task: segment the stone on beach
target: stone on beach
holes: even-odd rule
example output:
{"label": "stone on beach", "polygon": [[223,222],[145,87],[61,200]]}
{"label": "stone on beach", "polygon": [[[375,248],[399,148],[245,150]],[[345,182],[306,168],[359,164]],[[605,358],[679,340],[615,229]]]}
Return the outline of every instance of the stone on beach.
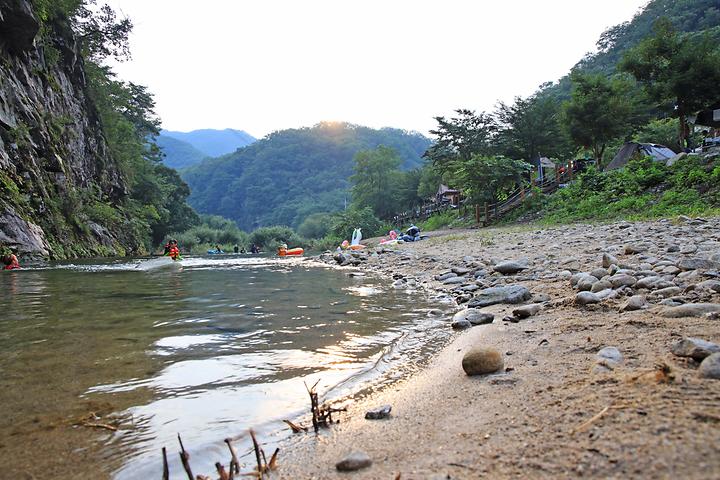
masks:
{"label": "stone on beach", "polygon": [[504,274],[513,274],[519,272],[528,268],[528,266],[519,262],[515,261],[505,261],[497,264],[493,267],[494,271]]}
{"label": "stone on beach", "polygon": [[451,324],[451,327],[456,330],[462,330],[470,328],[474,325],[469,321],[465,319],[460,319],[458,320],[453,320]]}
{"label": "stone on beach", "polygon": [[601,373],[613,370],[624,362],[624,358],[620,351],[615,347],[605,347],[596,354],[596,363],[594,371]]}
{"label": "stone on beach", "polygon": [[369,467],[372,465],[372,459],[364,452],[360,451],[356,451],[349,454],[336,464],[336,469],[339,471],[354,471]]}
{"label": "stone on beach", "polygon": [[694,359],[700,361],[712,354],[720,352],[720,345],[697,338],[686,337],[672,345],[671,351],[674,355],[684,357],[689,357]]}
{"label": "stone on beach", "polygon": [[453,317],[453,323],[457,321],[467,321],[473,325],[479,325],[492,323],[494,319],[494,315],[490,313],[482,312],[480,310],[473,308],[469,308],[460,311],[456,313]]}
{"label": "stone on beach", "polygon": [[707,259],[697,258],[684,258],[677,262],[677,267],[684,271],[696,270],[700,269],[705,270],[714,268],[715,264],[713,261]]}
{"label": "stone on beach", "polygon": [[676,318],[696,316],[701,316],[707,313],[720,312],[720,304],[708,303],[692,303],[668,308],[661,312],[661,316],[669,318]]}
{"label": "stone on beach", "polygon": [[475,307],[483,307],[491,305],[504,303],[511,304],[517,304],[530,299],[531,295],[530,291],[525,286],[514,284],[505,286],[492,287],[479,291],[476,295],[474,299],[469,302],[468,306],[472,308]]}
{"label": "stone on beach", "polygon": [[588,291],[583,291],[578,293],[575,297],[575,302],[580,305],[584,305],[598,303],[602,300],[596,293],[586,292]]}
{"label": "stone on beach", "polygon": [[618,265],[619,263],[618,259],[615,257],[609,254],[605,253],[602,258],[602,267],[604,268],[608,268],[612,265]]}
{"label": "stone on beach", "polygon": [[384,419],[389,418],[392,409],[391,405],[383,405],[373,409],[366,412],[365,417],[367,419]]}
{"label": "stone on beach", "polygon": [[641,295],[634,295],[628,299],[628,300],[620,309],[621,312],[639,310],[646,307],[647,303],[645,296]]}
{"label": "stone on beach", "polygon": [[591,290],[592,286],[600,280],[592,275],[586,275],[579,278],[577,283],[577,287],[579,291],[587,291]]}
{"label": "stone on beach", "polygon": [[475,375],[487,374],[496,372],[502,369],[504,365],[503,357],[501,353],[492,348],[482,347],[474,347],[467,352],[463,357],[462,362],[462,367],[466,374],[470,376]]}
{"label": "stone on beach", "polygon": [[541,308],[541,304],[535,303],[536,304],[531,304],[523,306],[513,310],[512,313],[515,317],[520,319],[527,318],[534,315],[539,312]]}
{"label": "stone on beach", "polygon": [[716,379],[720,379],[720,353],[713,353],[704,359],[700,365],[698,372],[701,378],[705,378]]}

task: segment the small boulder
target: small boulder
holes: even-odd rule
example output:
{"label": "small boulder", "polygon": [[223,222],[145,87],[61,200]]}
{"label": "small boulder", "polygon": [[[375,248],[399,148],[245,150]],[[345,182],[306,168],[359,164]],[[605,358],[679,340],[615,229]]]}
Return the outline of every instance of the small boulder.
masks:
{"label": "small boulder", "polygon": [[624,274],[618,274],[608,278],[614,288],[619,288],[623,286],[628,286],[633,287],[637,282],[637,278],[633,276]]}
{"label": "small boulder", "polygon": [[365,452],[359,451],[354,451],[335,464],[338,471],[354,471],[369,467],[372,465],[372,460]]}
{"label": "small boulder", "polygon": [[365,415],[365,419],[384,419],[389,418],[392,409],[391,405],[383,405],[377,408],[367,411]]}
{"label": "small boulder", "polygon": [[577,283],[577,287],[579,291],[587,291],[591,290],[592,286],[600,280],[592,275],[585,275],[579,279]]}
{"label": "small boulder", "polygon": [[677,262],[676,266],[680,269],[684,271],[697,270],[705,270],[714,268],[714,264],[711,260],[699,258],[683,258]]}
{"label": "small boulder", "polygon": [[642,309],[647,306],[647,302],[645,296],[641,295],[634,295],[628,299],[628,300],[620,309],[621,312],[630,311],[634,311]]}
{"label": "small boulder", "polygon": [[469,322],[473,325],[479,325],[492,323],[494,319],[494,315],[490,313],[482,312],[480,310],[473,308],[469,308],[460,311],[455,314],[453,318],[453,322],[465,320]]}
{"label": "small boulder", "polygon": [[519,272],[528,268],[528,266],[519,262],[513,261],[506,261],[497,264],[493,267],[494,271],[498,272],[502,274],[513,274]]}
{"label": "small boulder", "polygon": [[607,268],[594,268],[590,273],[590,274],[598,279],[601,279],[608,274]]}
{"label": "small boulder", "polygon": [[698,317],[708,313],[720,312],[720,304],[706,303],[691,303],[669,308],[668,308],[661,312],[661,316],[669,318],[673,318],[690,317],[694,316]]}
{"label": "small boulder", "polygon": [[691,357],[697,361],[701,361],[705,358],[714,353],[720,352],[720,345],[697,338],[686,337],[672,345],[671,351],[674,355],[682,357]]}
{"label": "small boulder", "polygon": [[462,362],[462,367],[466,374],[470,376],[475,375],[487,374],[496,372],[502,369],[504,365],[503,357],[501,353],[492,348],[480,347],[474,347],[467,352],[463,357]]}
{"label": "small boulder", "polygon": [[581,305],[585,305],[599,303],[601,300],[596,293],[586,292],[588,291],[583,291],[578,293],[575,297],[575,303]]}
{"label": "small boulder", "polygon": [[534,315],[539,312],[541,308],[541,304],[537,303],[525,305],[513,310],[512,313],[516,318],[522,319],[527,318]]}
{"label": "small boulder", "polygon": [[612,289],[612,284],[607,280],[599,280],[599,281],[593,284],[590,290],[590,292],[595,293],[609,289]]}
{"label": "small boulder", "polygon": [[618,265],[619,263],[618,259],[610,254],[604,253],[602,259],[602,267],[607,269],[608,268],[612,265]]}
{"label": "small boulder", "polygon": [[720,353],[713,353],[704,359],[701,364],[698,371],[701,378],[720,379]]}
{"label": "small boulder", "polygon": [[471,322],[465,319],[462,319],[458,320],[453,320],[451,324],[451,327],[456,330],[462,330],[470,328],[473,326]]}

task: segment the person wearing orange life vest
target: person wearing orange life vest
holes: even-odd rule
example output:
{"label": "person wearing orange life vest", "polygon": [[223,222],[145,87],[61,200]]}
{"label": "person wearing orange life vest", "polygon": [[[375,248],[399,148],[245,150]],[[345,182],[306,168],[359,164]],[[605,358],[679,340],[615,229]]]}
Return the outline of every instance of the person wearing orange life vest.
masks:
{"label": "person wearing orange life vest", "polygon": [[2,261],[4,265],[2,270],[10,270],[17,269],[21,268],[17,259],[16,255],[11,253],[2,257]]}
{"label": "person wearing orange life vest", "polygon": [[170,257],[174,260],[178,260],[180,253],[177,241],[175,240],[170,240],[166,246],[165,247],[165,255],[171,256]]}

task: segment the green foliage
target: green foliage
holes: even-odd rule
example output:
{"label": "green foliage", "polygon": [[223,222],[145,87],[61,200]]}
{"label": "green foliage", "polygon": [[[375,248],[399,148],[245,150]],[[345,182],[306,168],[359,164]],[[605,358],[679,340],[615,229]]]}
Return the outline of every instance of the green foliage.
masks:
{"label": "green foliage", "polygon": [[456,173],[465,193],[469,197],[472,204],[482,204],[486,202],[491,203],[501,198],[506,194],[515,189],[523,180],[523,175],[532,170],[532,166],[521,160],[516,160],[500,156],[489,156],[473,155],[469,160],[459,165]]}
{"label": "green foliage", "polygon": [[580,175],[577,180],[550,196],[545,196],[533,205],[531,200],[522,207],[522,211],[513,215],[518,217],[534,211],[542,214],[545,223],[562,223],[584,220],[610,220],[619,218],[638,219],[674,216],[682,214],[693,215],[715,211],[720,207],[720,168],[717,162],[691,155],[668,167],[647,157],[630,161],[624,169],[600,172],[592,168]]}
{"label": "green foliage", "polygon": [[392,149],[381,145],[377,149],[358,152],[354,158],[355,166],[354,175],[349,178],[353,185],[352,190],[353,204],[361,208],[370,207],[376,215],[382,218],[388,218],[398,210],[398,189],[401,174],[399,167],[402,161]]}
{"label": "green foliage", "polygon": [[626,52],[619,66],[623,70],[632,74],[643,86],[648,95],[659,107],[680,120],[680,143],[683,148],[688,132],[686,125],[686,116],[707,107],[718,99],[717,86],[720,82],[720,51],[717,40],[708,35],[697,37],[680,35],[667,17],[662,17],[654,24],[654,34],[640,42],[636,47]]}
{"label": "green foliage", "polygon": [[172,233],[163,238],[162,244],[164,245],[169,239],[173,239],[177,240],[180,247],[183,251],[190,251],[196,253],[204,253],[209,249],[214,249],[219,245],[223,251],[232,251],[233,246],[237,245],[242,248],[248,249],[251,243],[248,234],[240,230],[234,222],[219,216],[206,215],[199,218],[199,223],[179,233]]}
{"label": "green foliage", "polygon": [[677,119],[673,118],[665,118],[652,120],[638,130],[633,137],[633,141],[641,143],[649,143],[660,144],[668,147],[677,152],[679,151],[678,139],[679,123]]}
{"label": "green foliage", "polygon": [[269,227],[262,227],[255,230],[249,235],[249,242],[257,245],[265,250],[271,250],[275,249],[281,244],[287,244],[289,248],[293,248],[301,246],[306,243],[292,228],[285,226],[271,226]]}
{"label": "green foliage", "polygon": [[299,226],[306,217],[315,213],[331,212],[343,209],[350,200],[348,178],[352,175],[354,154],[363,150],[374,149],[381,145],[394,149],[402,160],[401,169],[411,169],[422,164],[421,155],[431,142],[421,135],[394,129],[377,130],[349,124],[325,123],[309,128],[291,129],[273,133],[231,154],[215,159],[209,159],[182,172],[183,179],[187,181],[192,191],[190,202],[198,211],[216,214],[235,220],[242,229],[249,230],[265,225],[282,225]]}
{"label": "green foliage", "polygon": [[495,120],[492,116],[485,113],[477,114],[471,110],[460,109],[455,111],[459,116],[449,119],[442,117],[434,117],[438,124],[437,129],[430,132],[436,136],[436,141],[426,152],[424,156],[430,160],[437,171],[442,173],[456,171],[462,163],[468,161],[474,155],[491,155],[494,151],[492,144],[493,137],[498,128]]}
{"label": "green foliage", "polygon": [[430,216],[425,220],[415,224],[423,231],[429,231],[438,230],[442,228],[447,227],[455,223],[458,219],[458,214],[457,210],[450,210]]}
{"label": "green foliage", "polygon": [[364,208],[352,208],[345,211],[336,213],[332,219],[328,234],[334,237],[344,239],[350,239],[355,228],[361,228],[363,237],[367,238],[384,234],[391,228],[376,217],[373,211],[369,206]]}
{"label": "green foliage", "polygon": [[595,158],[602,167],[605,150],[608,143],[615,138],[628,133],[639,109],[637,102],[638,96],[634,94],[632,85],[626,78],[620,77],[609,79],[600,74],[591,75],[574,72],[571,76],[573,87],[570,100],[564,104],[564,111],[566,127],[570,136],[577,146],[591,148]]}
{"label": "green foliage", "polygon": [[325,236],[330,228],[330,223],[334,215],[326,213],[317,213],[307,216],[297,229],[299,235],[305,238],[312,239],[319,239]]}

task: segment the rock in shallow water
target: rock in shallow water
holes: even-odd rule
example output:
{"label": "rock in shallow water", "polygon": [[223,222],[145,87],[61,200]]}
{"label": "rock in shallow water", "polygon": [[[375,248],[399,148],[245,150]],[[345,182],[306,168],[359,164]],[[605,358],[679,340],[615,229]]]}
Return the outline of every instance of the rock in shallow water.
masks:
{"label": "rock in shallow water", "polygon": [[504,365],[503,358],[500,352],[492,348],[482,347],[474,347],[463,356],[462,363],[463,369],[468,376],[493,373],[502,369]]}
{"label": "rock in shallow water", "polygon": [[348,455],[336,464],[336,469],[339,471],[354,471],[366,468],[372,465],[372,460],[365,452],[359,451],[355,451]]}
{"label": "rock in shallow water", "polygon": [[720,345],[697,338],[690,337],[686,337],[674,344],[671,348],[671,352],[675,355],[683,357],[690,357],[698,361],[700,361],[712,354],[720,352]]}

